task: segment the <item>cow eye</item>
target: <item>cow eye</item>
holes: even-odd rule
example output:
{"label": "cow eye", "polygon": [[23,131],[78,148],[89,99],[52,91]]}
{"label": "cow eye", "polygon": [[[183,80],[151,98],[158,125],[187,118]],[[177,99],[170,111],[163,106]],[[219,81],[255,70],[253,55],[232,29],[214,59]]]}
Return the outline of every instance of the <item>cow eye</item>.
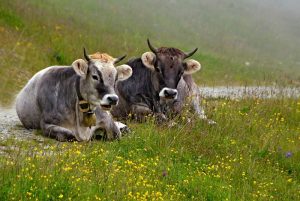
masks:
{"label": "cow eye", "polygon": [[91,77],[95,80],[99,80],[98,76],[94,75]]}

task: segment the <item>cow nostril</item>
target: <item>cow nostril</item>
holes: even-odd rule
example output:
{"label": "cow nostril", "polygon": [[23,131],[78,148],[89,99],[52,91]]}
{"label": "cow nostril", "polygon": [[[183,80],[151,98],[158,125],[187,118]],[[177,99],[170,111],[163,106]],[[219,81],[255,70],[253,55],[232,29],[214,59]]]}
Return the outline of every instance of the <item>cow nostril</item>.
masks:
{"label": "cow nostril", "polygon": [[165,90],[164,95],[165,93],[165,97],[168,97],[172,98],[176,96],[177,95],[177,91],[173,90]]}
{"label": "cow nostril", "polygon": [[114,96],[109,96],[111,97],[107,97],[107,99],[110,105],[116,105],[118,101],[118,97]]}

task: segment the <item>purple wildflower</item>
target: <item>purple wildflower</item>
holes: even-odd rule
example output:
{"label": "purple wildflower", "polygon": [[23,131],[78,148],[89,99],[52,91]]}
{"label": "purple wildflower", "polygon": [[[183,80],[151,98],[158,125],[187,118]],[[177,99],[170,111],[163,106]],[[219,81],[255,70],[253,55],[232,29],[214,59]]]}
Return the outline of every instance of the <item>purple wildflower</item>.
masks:
{"label": "purple wildflower", "polygon": [[288,158],[292,156],[293,155],[292,152],[286,152],[285,157]]}

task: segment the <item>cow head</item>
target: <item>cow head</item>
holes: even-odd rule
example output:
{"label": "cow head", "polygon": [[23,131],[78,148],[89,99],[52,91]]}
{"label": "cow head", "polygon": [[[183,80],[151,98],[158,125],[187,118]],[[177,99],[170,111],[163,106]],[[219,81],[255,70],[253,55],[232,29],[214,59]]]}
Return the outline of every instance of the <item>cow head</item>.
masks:
{"label": "cow head", "polygon": [[173,48],[168,48],[164,47],[158,48],[153,47],[148,38],[147,42],[151,52],[147,52],[143,54],[141,58],[144,65],[152,71],[154,75],[152,79],[152,83],[154,84],[155,89],[159,91],[159,97],[162,99],[177,99],[177,86],[183,74],[192,74],[201,69],[201,65],[198,61],[190,59],[188,60],[184,60],[186,59],[194,54],[197,50],[197,48],[193,50],[193,51],[189,53],[185,53],[179,49]]}
{"label": "cow head", "polygon": [[130,66],[124,64],[116,67],[114,65],[126,57],[114,58],[107,54],[98,52],[92,55],[89,55],[88,56],[84,48],[84,56],[86,60],[80,59],[73,62],[72,66],[76,73],[81,76],[80,83],[80,92],[83,98],[87,101],[94,106],[101,106],[101,108],[106,110],[110,109],[112,105],[116,105],[118,102],[118,97],[115,92],[114,88],[116,80],[125,80],[132,75],[132,70]]}

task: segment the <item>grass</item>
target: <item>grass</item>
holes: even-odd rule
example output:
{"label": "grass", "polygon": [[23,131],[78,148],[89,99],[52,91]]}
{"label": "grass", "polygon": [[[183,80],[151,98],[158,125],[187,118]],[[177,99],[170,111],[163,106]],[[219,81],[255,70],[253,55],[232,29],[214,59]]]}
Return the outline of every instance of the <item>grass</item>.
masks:
{"label": "grass", "polygon": [[121,141],[109,142],[93,141],[89,143],[61,143],[48,139],[43,144],[31,141],[20,141],[12,139],[0,144],[7,146],[13,145],[15,150],[0,156],[0,200],[7,200],[153,200],[296,200],[300,200],[300,173],[299,156],[300,137],[299,133],[300,107],[300,101],[283,99],[269,100],[247,99],[238,101],[228,100],[209,100],[205,103],[209,114],[219,123],[214,126],[210,126],[205,123],[195,120],[188,123],[191,116],[188,112],[177,120],[178,124],[172,128],[165,126],[156,126],[150,118],[146,124],[128,123],[134,132],[127,136],[123,137]]}

